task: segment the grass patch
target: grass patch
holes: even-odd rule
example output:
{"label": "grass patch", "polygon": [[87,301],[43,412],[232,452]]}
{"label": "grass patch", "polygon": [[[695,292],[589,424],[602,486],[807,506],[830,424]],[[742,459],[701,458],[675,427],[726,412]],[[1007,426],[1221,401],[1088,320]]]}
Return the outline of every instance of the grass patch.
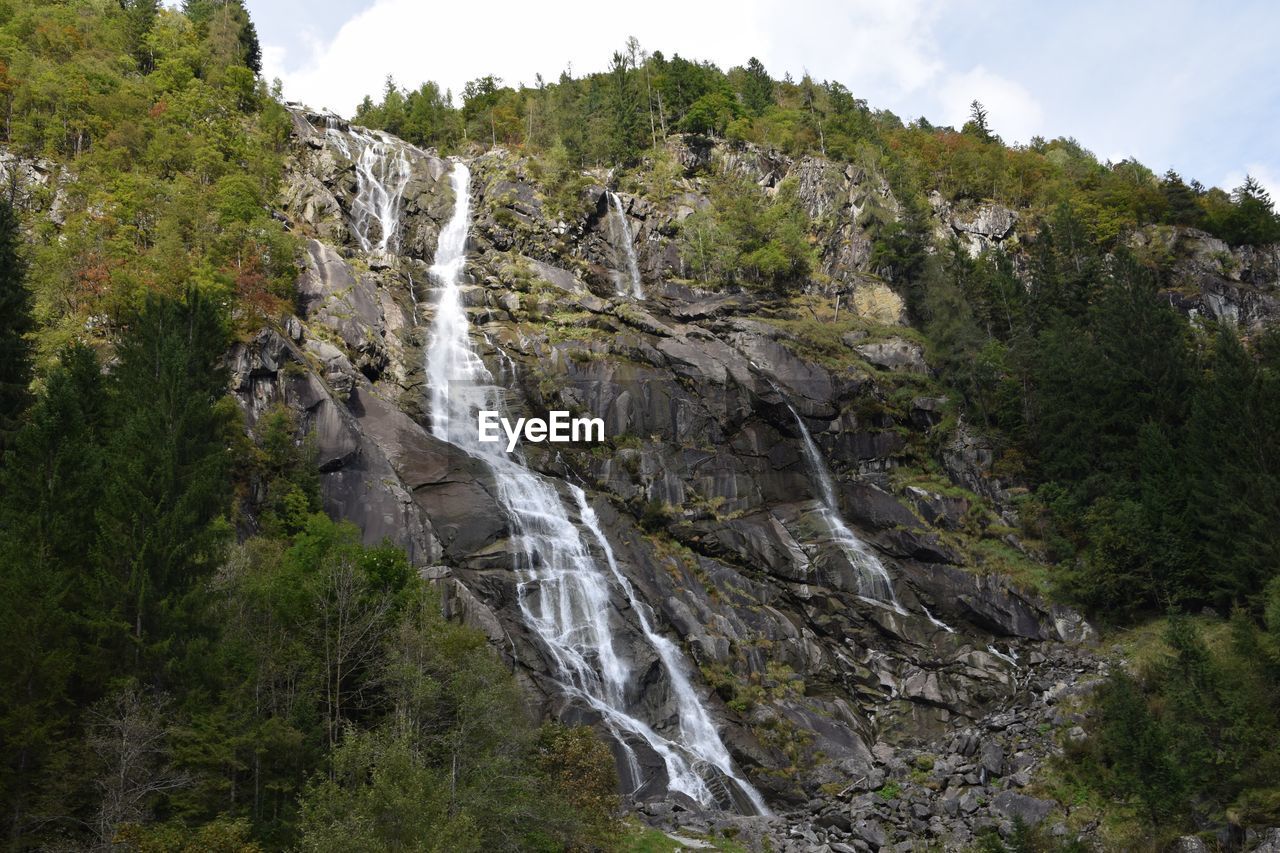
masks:
{"label": "grass patch", "polygon": [[895,780],[891,780],[886,783],[876,792],[879,797],[886,801],[892,800],[900,798],[902,791],[900,783]]}
{"label": "grass patch", "polygon": [[1031,590],[1044,597],[1050,598],[1053,584],[1049,567],[1034,560],[1002,541],[984,538],[975,540],[967,539],[964,543],[964,548],[976,569],[983,574],[996,573],[1006,575],[1018,586]]}
{"label": "grass patch", "polygon": [[[1147,678],[1159,667],[1172,658],[1173,652],[1164,639],[1168,628],[1168,618],[1160,617],[1138,626],[1117,632],[1111,635],[1106,645],[1108,651],[1127,660],[1132,674],[1139,679]],[[1232,641],[1229,621],[1214,616],[1188,616],[1215,658],[1222,659],[1230,654]]]}

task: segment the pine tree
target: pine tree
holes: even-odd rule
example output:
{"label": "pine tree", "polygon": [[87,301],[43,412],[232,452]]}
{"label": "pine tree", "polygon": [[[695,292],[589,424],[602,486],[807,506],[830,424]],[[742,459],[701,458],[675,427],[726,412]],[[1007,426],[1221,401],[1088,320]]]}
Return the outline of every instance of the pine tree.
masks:
{"label": "pine tree", "polygon": [[11,833],[24,834],[28,812],[65,810],[51,799],[50,767],[74,738],[72,704],[96,699],[97,671],[83,662],[78,648],[85,624],[96,621],[97,604],[86,588],[85,561],[93,540],[103,472],[102,439],[105,429],[105,388],[95,355],[85,347],[69,349],[48,377],[44,393],[33,406],[27,423],[17,436],[6,467],[0,473],[0,684],[0,743],[4,744],[0,784],[3,820],[12,821]]}
{"label": "pine tree", "polygon": [[976,99],[971,102],[970,107],[969,119],[962,128],[963,133],[973,136],[984,141],[992,141],[992,136],[988,123],[988,111],[982,103]]}
{"label": "pine tree", "polygon": [[10,200],[0,199],[0,464],[13,435],[19,427],[21,416],[29,401],[29,384],[32,376],[31,345],[27,336],[32,331],[31,296],[26,286],[26,265],[21,253],[21,237],[18,220]]}
{"label": "pine tree", "polygon": [[136,62],[140,71],[148,74],[154,67],[154,56],[147,38],[151,31],[160,9],[160,0],[130,0],[125,6],[126,18],[126,35],[129,52]]}
{"label": "pine tree", "polygon": [[250,69],[255,75],[261,73],[261,47],[255,26],[243,4],[243,0],[185,0],[183,11],[200,29],[214,51],[218,60],[236,62]]}
{"label": "pine tree", "polygon": [[773,82],[762,63],[756,57],[751,57],[745,67],[745,76],[742,94],[744,104],[749,112],[754,115],[761,115],[773,102]]}
{"label": "pine tree", "polygon": [[1233,206],[1226,220],[1224,237],[1229,243],[1259,246],[1280,241],[1280,217],[1276,214],[1273,202],[1267,190],[1252,176],[1246,176],[1245,182],[1231,193]]}
{"label": "pine tree", "polygon": [[1069,205],[1063,203],[1054,212],[1048,223],[1037,237],[1030,253],[1031,279],[1029,291],[1029,316],[1034,329],[1046,328],[1053,323],[1056,315],[1076,320],[1084,315],[1101,276],[1102,259],[1099,251],[1090,238],[1083,224]]}
{"label": "pine tree", "polygon": [[1205,219],[1204,211],[1198,202],[1196,193],[1184,183],[1180,175],[1170,168],[1165,174],[1159,186],[1165,202],[1164,223],[1194,227],[1202,227]]}
{"label": "pine tree", "polygon": [[209,300],[192,289],[183,302],[151,296],[117,347],[118,363],[112,374],[115,427],[108,450],[112,463],[106,477],[104,502],[99,514],[101,535],[95,549],[102,595],[116,607],[106,641],[132,649],[130,659],[140,663],[145,650],[170,640],[178,630],[187,591],[216,564],[226,527],[215,522],[229,507],[229,446],[230,410],[221,402],[226,392],[226,372],[218,365],[227,340],[216,310]]}
{"label": "pine tree", "polygon": [[1108,770],[1107,784],[1116,794],[1139,801],[1149,820],[1158,824],[1181,809],[1186,793],[1186,783],[1183,769],[1173,756],[1171,739],[1165,725],[1152,714],[1138,684],[1118,667],[1106,684],[1100,700],[1101,722],[1098,747]]}
{"label": "pine tree", "polygon": [[608,108],[611,134],[610,155],[615,163],[624,163],[633,158],[643,145],[642,120],[639,94],[629,73],[629,61],[622,52],[614,52],[609,72],[608,95]]}
{"label": "pine tree", "polygon": [[1233,602],[1242,603],[1258,593],[1269,576],[1274,574],[1278,535],[1275,530],[1276,479],[1280,462],[1275,457],[1274,423],[1261,420],[1263,379],[1256,364],[1231,327],[1219,328],[1205,373],[1195,394],[1184,453],[1188,461],[1190,494],[1185,524],[1193,544],[1198,570],[1186,594],[1190,603],[1210,602],[1225,614]]}

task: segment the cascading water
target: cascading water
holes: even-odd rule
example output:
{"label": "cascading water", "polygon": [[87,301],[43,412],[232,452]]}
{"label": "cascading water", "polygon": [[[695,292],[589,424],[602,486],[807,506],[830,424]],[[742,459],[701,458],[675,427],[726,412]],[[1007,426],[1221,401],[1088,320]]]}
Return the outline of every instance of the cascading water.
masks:
{"label": "cascading water", "polygon": [[[461,300],[470,216],[470,173],[465,164],[455,163],[451,175],[456,209],[441,233],[431,276],[439,292],[428,345],[426,370],[433,434],[488,465],[494,476],[497,499],[509,519],[522,617],[544,645],[563,691],[596,712],[617,743],[631,784],[638,788],[643,781],[635,747],[643,743],[664,762],[668,789],[685,794],[706,805],[735,806],[767,814],[763,800],[750,784],[736,774],[727,751],[690,682],[676,645],[653,630],[648,609],[618,568],[611,548],[582,490],[570,484],[578,517],[605,557],[607,571],[601,569],[553,484],[504,452],[500,443],[479,442],[476,426],[478,409],[502,410],[502,392],[471,343],[470,326]],[[677,714],[678,735],[668,738],[628,711],[635,688],[629,664],[614,646],[610,578],[632,606],[644,637],[666,672]]]}
{"label": "cascading water", "polygon": [[889,574],[879,559],[849,528],[840,514],[832,480],[825,464],[801,416],[783,397],[800,431],[805,458],[812,475],[819,485],[823,507],[820,514],[829,530],[834,542],[858,573],[859,595],[888,606],[900,613],[904,612],[895,595]]}
{"label": "cascading water", "polygon": [[944,622],[938,619],[922,604],[921,608],[927,620],[935,627],[939,628],[948,633],[956,633],[954,629]]}
{"label": "cascading water", "polygon": [[[634,249],[634,237],[619,196],[612,191],[608,191],[611,214],[617,224],[618,237],[614,241],[621,243],[624,254],[630,286],[631,295],[637,299],[644,299],[644,293],[637,259]],[[618,295],[626,295],[627,290],[619,275]]]}
{"label": "cascading water", "polygon": [[405,189],[411,176],[411,165],[408,155],[407,144],[377,131],[370,132],[352,127],[343,132],[331,118],[327,128],[327,138],[356,165],[357,189],[351,205],[351,228],[362,249],[368,251],[394,252],[398,249],[400,208]]}
{"label": "cascading water", "polygon": [[582,521],[600,545],[611,573],[635,612],[645,638],[658,655],[669,676],[680,716],[680,728],[689,751],[704,761],[710,762],[721,774],[738,782],[757,813],[767,813],[767,808],[757,792],[735,775],[730,757],[704,706],[700,702],[686,673],[681,653],[672,641],[653,631],[650,608],[635,593],[631,584],[619,569],[612,549],[600,526],[594,509],[590,506],[582,489],[571,485]]}

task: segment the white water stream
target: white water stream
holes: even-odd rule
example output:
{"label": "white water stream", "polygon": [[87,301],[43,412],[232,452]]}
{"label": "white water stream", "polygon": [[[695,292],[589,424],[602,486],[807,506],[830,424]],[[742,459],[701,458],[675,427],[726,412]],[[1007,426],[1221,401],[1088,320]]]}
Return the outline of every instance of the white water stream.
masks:
{"label": "white water stream", "polygon": [[858,592],[862,597],[887,606],[899,613],[906,613],[898,602],[887,570],[871,549],[851,531],[840,514],[833,483],[828,470],[802,418],[791,404],[783,398],[796,423],[801,435],[805,459],[812,475],[819,485],[822,507],[820,514],[830,533],[834,542],[857,572]]}
{"label": "white water stream", "polygon": [[[689,678],[678,646],[654,630],[649,610],[618,567],[611,547],[581,489],[569,484],[579,521],[576,525],[552,481],[531,471],[520,458],[503,453],[501,444],[478,441],[477,410],[503,410],[503,392],[471,344],[471,328],[462,301],[470,211],[470,172],[464,163],[455,163],[450,177],[456,200],[453,215],[441,233],[431,277],[438,294],[426,357],[427,382],[433,434],[483,462],[493,471],[497,498],[511,525],[511,546],[519,579],[519,604],[524,619],[543,644],[563,691],[596,712],[617,741],[632,786],[644,783],[635,747],[644,744],[663,761],[669,787],[706,805],[741,806],[766,814],[768,810],[757,791],[734,771],[731,758]],[[634,713],[636,674],[615,641],[612,619],[618,619],[611,597],[616,588],[635,612],[644,641],[653,651],[668,677],[678,730],[661,734]],[[605,565],[594,555],[580,528],[589,532]]]}
{"label": "white water stream", "polygon": [[364,251],[396,252],[399,247],[398,226],[403,195],[411,175],[407,144],[379,131],[369,131],[353,127],[342,131],[334,120],[330,118],[326,134],[329,141],[356,165],[357,190],[351,204],[351,230]]}
{"label": "white water stream", "polygon": [[[616,223],[619,234],[614,240],[622,245],[630,288],[630,295],[637,299],[643,299],[644,295],[637,257],[634,250],[634,236],[619,196],[611,191],[607,191],[612,216]],[[619,275],[618,295],[627,295],[627,289]]]}

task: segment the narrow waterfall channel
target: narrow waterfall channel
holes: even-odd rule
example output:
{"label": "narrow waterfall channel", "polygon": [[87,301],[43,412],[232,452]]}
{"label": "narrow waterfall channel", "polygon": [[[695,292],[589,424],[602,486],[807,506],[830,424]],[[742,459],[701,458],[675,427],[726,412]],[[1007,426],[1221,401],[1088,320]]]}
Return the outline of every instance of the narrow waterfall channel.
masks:
{"label": "narrow waterfall channel", "polygon": [[899,613],[905,613],[897,599],[887,569],[867,545],[852,532],[841,516],[831,476],[801,416],[784,396],[783,400],[794,418],[801,435],[805,459],[811,474],[819,485],[822,508],[820,514],[831,535],[834,542],[857,572],[859,594],[865,598],[887,606]]}
{"label": "narrow waterfall channel", "polygon": [[357,191],[351,203],[351,231],[364,251],[398,252],[399,246],[398,228],[402,198],[411,175],[411,165],[407,151],[408,144],[378,131],[368,131],[352,127],[346,130],[340,129],[331,117],[326,130],[326,138],[356,165]]}
{"label": "narrow waterfall channel", "polygon": [[[470,211],[470,172],[465,163],[455,162],[450,177],[456,200],[454,212],[440,235],[431,277],[438,294],[426,356],[427,383],[433,434],[486,463],[494,474],[497,499],[510,520],[522,616],[545,647],[556,677],[566,693],[596,712],[618,743],[627,783],[633,790],[645,784],[635,747],[644,745],[664,763],[668,789],[686,794],[702,804],[764,813],[768,811],[758,792],[736,773],[727,749],[692,686],[679,647],[653,630],[649,611],[618,567],[611,548],[582,490],[569,484],[579,521],[576,525],[552,481],[531,471],[519,458],[507,455],[500,444],[479,442],[475,423],[478,409],[503,410],[503,393],[472,345],[470,325],[462,301]],[[669,738],[630,712],[637,699],[631,663],[618,651],[610,621],[612,588],[616,586],[635,612],[641,632],[665,670],[679,730]],[[590,533],[605,567],[584,538],[582,528]]]}
{"label": "narrow waterfall channel", "polygon": [[[634,248],[634,236],[620,198],[615,192],[607,191],[610,203],[611,214],[616,223],[617,236],[613,240],[622,246],[631,295],[637,299],[644,299],[644,293],[637,258]],[[618,295],[626,295],[627,291],[625,284],[619,275]]]}

